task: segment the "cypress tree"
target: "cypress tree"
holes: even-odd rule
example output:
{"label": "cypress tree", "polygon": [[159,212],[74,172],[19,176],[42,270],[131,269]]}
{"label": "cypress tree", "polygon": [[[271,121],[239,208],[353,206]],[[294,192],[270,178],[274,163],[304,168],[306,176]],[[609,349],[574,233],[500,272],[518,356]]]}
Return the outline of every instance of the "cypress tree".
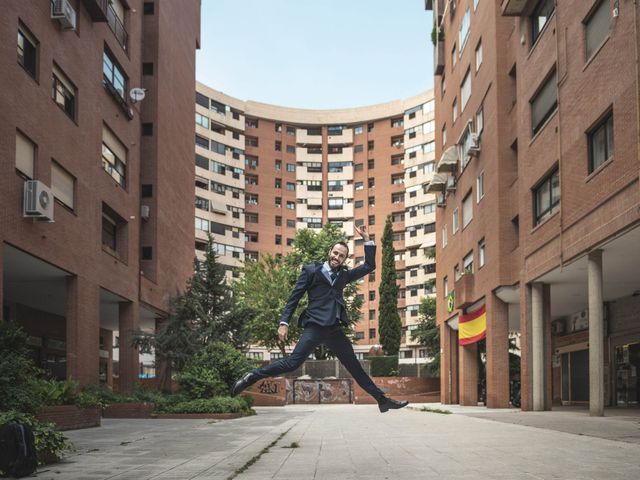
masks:
{"label": "cypress tree", "polygon": [[386,222],[382,240],[382,259],[381,280],[379,288],[379,325],[380,341],[386,355],[397,355],[399,351],[401,338],[401,321],[398,313],[397,300],[398,290],[394,256],[392,223],[389,215]]}

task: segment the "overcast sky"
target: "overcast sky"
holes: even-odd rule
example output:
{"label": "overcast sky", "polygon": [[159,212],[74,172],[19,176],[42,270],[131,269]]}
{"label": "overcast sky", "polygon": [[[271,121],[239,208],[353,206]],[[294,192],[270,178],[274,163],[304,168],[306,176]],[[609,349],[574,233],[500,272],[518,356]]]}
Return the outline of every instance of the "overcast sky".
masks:
{"label": "overcast sky", "polygon": [[252,100],[288,107],[321,109],[365,106],[409,97],[433,87],[433,49],[430,38],[432,15],[424,9],[424,0],[202,0],[201,48],[197,53],[197,79],[209,86],[241,100]]}

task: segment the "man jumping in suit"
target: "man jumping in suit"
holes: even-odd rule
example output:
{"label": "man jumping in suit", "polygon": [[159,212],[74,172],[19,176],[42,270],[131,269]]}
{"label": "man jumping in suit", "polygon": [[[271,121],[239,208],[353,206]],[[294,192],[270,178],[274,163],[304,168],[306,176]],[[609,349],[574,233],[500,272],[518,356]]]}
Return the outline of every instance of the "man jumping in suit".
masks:
{"label": "man jumping in suit", "polygon": [[407,405],[408,401],[397,401],[386,397],[383,391],[376,386],[364,370],[356,357],[351,343],[341,328],[349,323],[342,291],[346,285],[363,277],[375,269],[375,257],[376,247],[370,239],[365,226],[355,227],[364,241],[365,263],[349,270],[344,264],[349,254],[347,243],[338,242],[331,248],[327,261],[322,264],[309,264],[304,266],[295,286],[286,304],[280,319],[278,334],[281,341],[285,341],[288,334],[288,325],[295,310],[304,293],[308,293],[309,305],[299,318],[299,323],[304,329],[299,341],[289,357],[280,359],[266,366],[249,372],[236,382],[232,388],[231,395],[236,396],[258,380],[292,371],[299,367],[318,345],[323,344],[330,348],[360,386],[378,401],[379,410],[384,413],[390,409],[398,409]]}

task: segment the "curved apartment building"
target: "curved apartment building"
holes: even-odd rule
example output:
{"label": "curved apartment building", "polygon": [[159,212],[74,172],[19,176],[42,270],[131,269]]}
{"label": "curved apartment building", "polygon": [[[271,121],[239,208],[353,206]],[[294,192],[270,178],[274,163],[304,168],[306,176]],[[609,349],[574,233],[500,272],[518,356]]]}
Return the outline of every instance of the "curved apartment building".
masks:
{"label": "curved apartment building", "polygon": [[[352,265],[364,260],[362,241],[354,238],[354,224],[366,224],[373,238],[380,242],[387,215],[393,220],[394,245],[400,289],[399,307],[403,324],[401,363],[425,363],[425,355],[407,333],[418,320],[418,307],[422,296],[435,293],[435,259],[429,254],[435,244],[435,195],[425,193],[423,186],[431,180],[434,169],[434,103],[431,90],[404,100],[351,109],[325,110],[296,109],[236,99],[198,82],[196,94],[195,156],[196,172],[195,248],[197,253],[203,251],[209,232],[214,238],[215,248],[230,275],[247,259],[256,259],[263,253],[283,254],[290,250],[297,229],[320,228],[328,221],[339,225],[349,238]],[[361,356],[378,343],[378,292],[380,269],[365,278],[359,289],[364,301],[361,320],[356,327],[356,353]],[[274,359],[276,352],[254,351],[254,357],[265,360]],[[381,252],[379,248],[377,262],[381,265]]]}

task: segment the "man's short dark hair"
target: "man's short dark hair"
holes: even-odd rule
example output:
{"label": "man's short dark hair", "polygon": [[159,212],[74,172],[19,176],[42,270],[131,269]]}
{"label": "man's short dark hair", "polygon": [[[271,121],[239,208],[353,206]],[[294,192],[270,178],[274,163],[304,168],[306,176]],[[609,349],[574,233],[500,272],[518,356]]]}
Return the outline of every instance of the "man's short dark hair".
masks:
{"label": "man's short dark hair", "polygon": [[347,243],[343,241],[338,241],[333,244],[330,250],[331,252],[336,245],[340,245],[345,247],[347,250],[347,259],[349,255],[349,247]]}

